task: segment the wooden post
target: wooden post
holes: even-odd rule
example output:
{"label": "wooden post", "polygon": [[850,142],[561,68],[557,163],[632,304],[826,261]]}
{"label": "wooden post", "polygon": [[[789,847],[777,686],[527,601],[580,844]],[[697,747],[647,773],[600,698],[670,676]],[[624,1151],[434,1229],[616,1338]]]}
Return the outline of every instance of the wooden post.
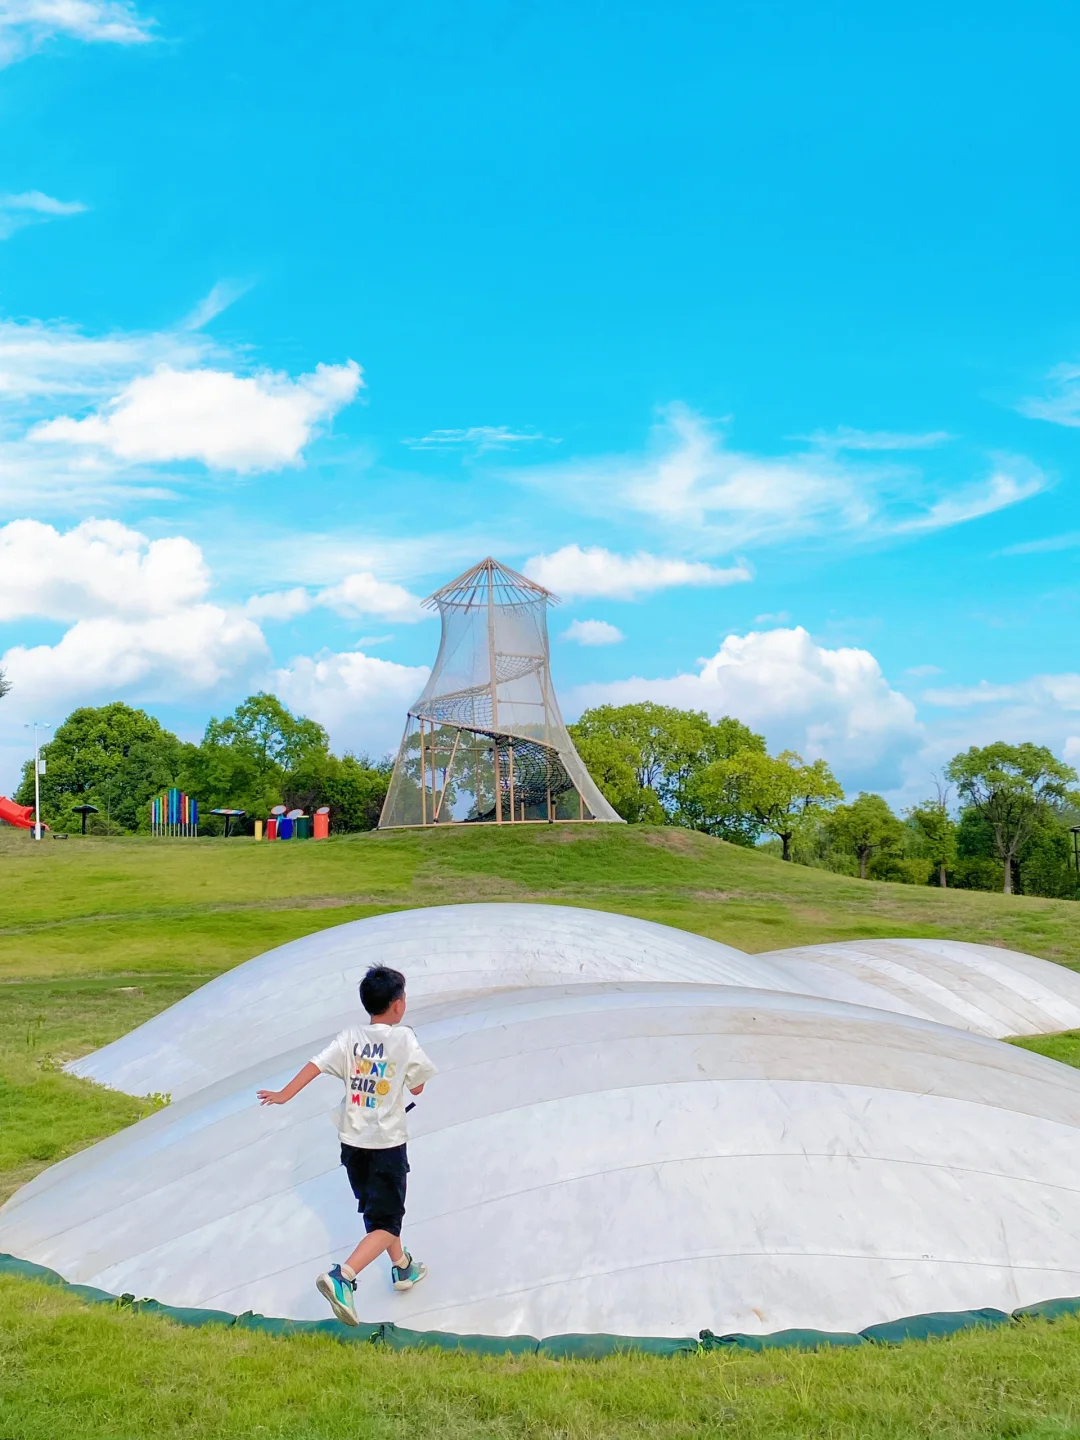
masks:
{"label": "wooden post", "polygon": [[516,819],[515,790],[514,767],[514,751],[512,739],[509,746],[509,786],[510,818],[513,823]]}
{"label": "wooden post", "polygon": [[493,737],[494,779],[494,790],[496,813],[496,825],[502,825],[501,781],[499,759],[499,747],[497,737]]}
{"label": "wooden post", "polygon": [[419,752],[420,762],[420,776],[422,825],[427,826],[427,804],[425,738],[424,719],[420,718]]}
{"label": "wooden post", "polygon": [[434,812],[433,820],[436,824],[439,819],[443,802],[445,798],[453,765],[460,740],[462,731],[457,729],[450,757],[444,776],[443,786]]}
{"label": "wooden post", "polygon": [[584,818],[584,807],[583,798],[579,790],[578,794],[579,796],[579,817],[583,822]]}

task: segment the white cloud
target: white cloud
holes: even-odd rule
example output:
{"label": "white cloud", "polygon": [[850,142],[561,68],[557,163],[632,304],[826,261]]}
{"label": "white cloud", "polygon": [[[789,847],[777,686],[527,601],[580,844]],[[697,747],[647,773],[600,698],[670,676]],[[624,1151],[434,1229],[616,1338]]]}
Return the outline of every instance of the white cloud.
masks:
{"label": "white cloud", "polygon": [[381,581],[368,572],[350,574],[338,584],[319,592],[317,602],[344,616],[378,615],[388,619],[413,622],[425,618],[419,598],[398,584]]}
{"label": "white cloud", "polygon": [[562,634],[562,638],[573,641],[587,647],[603,646],[621,643],[626,636],[615,626],[603,620],[587,619],[585,620],[574,620]]}
{"label": "white cloud", "polygon": [[993,684],[984,680],[973,686],[958,686],[927,690],[921,698],[927,703],[948,708],[1012,704],[1038,712],[1080,712],[1080,673],[1039,674],[1013,684]]}
{"label": "white cloud", "polygon": [[902,761],[921,744],[921,732],[913,703],[888,685],[875,658],[865,650],[845,647],[830,649],[817,644],[803,627],[727,636],[716,655],[701,661],[699,671],[658,678],[634,678],[579,687],[571,697],[578,709],[605,703],[619,704],[647,700],[707,712],[714,717],[728,713],[764,733],[772,748],[792,747],[809,759],[825,757],[848,787],[869,786],[877,789],[898,783]]}
{"label": "white cloud", "polygon": [[668,527],[685,544],[688,535],[699,549],[737,551],[753,543],[777,542],[811,534],[851,534],[869,538],[942,528],[982,516],[1035,494],[1050,482],[1026,461],[1007,462],[1018,471],[1014,476],[1001,466],[986,481],[937,495],[918,468],[849,457],[817,448],[787,456],[762,457],[729,449],[710,422],[679,404],[668,406],[652,433],[649,451],[645,456],[620,455],[523,468],[502,473],[579,509],[624,520],[630,510]]}
{"label": "white cloud", "polygon": [[327,729],[333,746],[339,750],[366,751],[376,756],[396,748],[404,726],[406,710],[423,688],[429,673],[427,667],[404,666],[354,650],[311,657],[299,656],[271,676],[272,689],[294,710],[316,719]]}
{"label": "white cloud", "polygon": [[243,607],[245,613],[254,618],[284,621],[309,612],[317,606],[328,608],[349,619],[371,614],[395,621],[414,622],[426,618],[419,598],[398,584],[379,580],[369,572],[358,572],[347,575],[338,583],[314,592],[301,587],[253,596]]}
{"label": "white cloud", "polygon": [[768,624],[777,625],[785,624],[790,621],[791,617],[788,611],[781,611],[774,613],[765,613],[754,617],[754,621],[755,625],[764,625]]}
{"label": "white cloud", "polygon": [[45,523],[21,519],[0,527],[0,621],[33,616],[63,621],[86,619],[94,616],[143,617],[170,613],[205,597],[211,577],[199,547],[183,536],[154,540],[113,520],[88,520],[64,533]]}
{"label": "white cloud", "polygon": [[53,198],[39,191],[32,191],[19,194],[0,195],[0,240],[6,239],[24,227],[56,218],[70,216],[85,212],[87,207],[79,202],[64,202]]}
{"label": "white cloud", "polygon": [[414,450],[472,449],[477,453],[511,448],[516,445],[540,442],[557,444],[561,442],[533,430],[515,431],[506,426],[476,426],[462,429],[446,429],[436,430],[422,437],[404,439],[402,443]]}
{"label": "white cloud", "polygon": [[1053,368],[1047,376],[1050,393],[1042,397],[1029,397],[1020,402],[1017,409],[1025,415],[1071,428],[1080,427],[1080,365],[1073,363],[1063,363]]}
{"label": "white cloud", "polygon": [[257,625],[242,614],[203,602],[147,619],[131,620],[109,617],[80,620],[54,645],[16,646],[6,651],[0,662],[14,688],[4,703],[26,713],[37,713],[50,706],[60,707],[99,702],[121,696],[136,700],[181,699],[213,688],[268,658],[264,639]]}
{"label": "white cloud", "polygon": [[1077,764],[1080,760],[1080,736],[1070,736],[1066,738],[1063,749],[1063,757],[1069,764]]}
{"label": "white cloud", "polygon": [[134,374],[160,364],[191,366],[204,361],[214,350],[213,342],[205,336],[189,330],[137,333],[115,333],[99,337],[86,336],[74,326],[59,322],[0,320],[0,395],[6,403],[34,401],[39,405],[68,397],[91,399],[108,397]]}
{"label": "white cloud", "polygon": [[151,374],[134,379],[98,413],[81,420],[62,417],[40,424],[33,433],[36,440],[96,447],[126,462],[198,460],[209,467],[244,472],[271,470],[297,464],[316,427],[352,401],[363,383],[359,366],[351,360],[344,365],[318,365],[314,373],[292,380],[284,374],[264,372],[248,378],[213,369],[180,371],[163,364]]}
{"label": "white cloud", "polygon": [[726,568],[718,568],[704,563],[661,557],[642,552],[627,556],[619,555],[600,547],[582,548],[575,544],[566,546],[551,554],[534,556],[525,563],[524,573],[562,597],[631,599],[660,589],[678,586],[723,586],[752,580],[753,572],[744,560]]}
{"label": "white cloud", "polygon": [[1080,547],[1080,531],[1071,531],[1060,535],[1016,544],[1003,548],[999,553],[1005,556],[1047,553]]}
{"label": "white cloud", "polygon": [[923,664],[910,667],[904,672],[914,677],[927,677],[944,673],[941,667],[931,664]]}
{"label": "white cloud", "polygon": [[153,22],[143,19],[126,0],[0,0],[0,66],[31,53],[52,37],[61,35],[92,43],[137,44],[151,40],[150,28]]}
{"label": "white cloud", "polygon": [[913,433],[878,431],[866,431],[842,425],[831,432],[817,431],[807,437],[809,442],[825,450],[864,451],[891,452],[934,448],[954,438],[948,432],[940,431]]}

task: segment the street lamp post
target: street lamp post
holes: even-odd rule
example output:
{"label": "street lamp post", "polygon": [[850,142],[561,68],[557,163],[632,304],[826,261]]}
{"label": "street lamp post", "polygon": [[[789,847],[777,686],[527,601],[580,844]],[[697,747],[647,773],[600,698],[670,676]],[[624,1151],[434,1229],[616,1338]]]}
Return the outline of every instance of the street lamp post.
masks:
{"label": "street lamp post", "polygon": [[42,828],[40,798],[40,778],[42,771],[42,762],[40,756],[40,746],[38,738],[38,730],[48,731],[52,728],[51,724],[43,722],[33,722],[24,728],[32,728],[34,736],[34,763],[35,797],[33,837],[35,841],[40,841],[42,837]]}
{"label": "street lamp post", "polygon": [[1073,838],[1074,864],[1078,877],[1080,877],[1080,826],[1073,826],[1069,828]]}

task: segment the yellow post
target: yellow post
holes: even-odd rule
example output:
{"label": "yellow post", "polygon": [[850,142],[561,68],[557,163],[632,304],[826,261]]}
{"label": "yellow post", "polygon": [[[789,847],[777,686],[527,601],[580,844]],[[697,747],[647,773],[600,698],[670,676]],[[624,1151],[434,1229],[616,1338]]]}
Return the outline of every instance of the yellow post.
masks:
{"label": "yellow post", "polygon": [[263,839],[264,821],[256,819],[254,823],[254,837],[256,841],[260,841]]}

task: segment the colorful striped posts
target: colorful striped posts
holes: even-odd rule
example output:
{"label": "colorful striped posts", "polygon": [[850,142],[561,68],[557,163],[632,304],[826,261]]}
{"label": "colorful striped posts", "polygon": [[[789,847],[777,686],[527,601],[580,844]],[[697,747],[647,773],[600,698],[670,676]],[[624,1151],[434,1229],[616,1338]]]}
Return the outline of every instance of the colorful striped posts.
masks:
{"label": "colorful striped posts", "polygon": [[171,837],[177,836],[198,837],[198,802],[175,787],[169,790],[151,801],[151,831],[154,836]]}

